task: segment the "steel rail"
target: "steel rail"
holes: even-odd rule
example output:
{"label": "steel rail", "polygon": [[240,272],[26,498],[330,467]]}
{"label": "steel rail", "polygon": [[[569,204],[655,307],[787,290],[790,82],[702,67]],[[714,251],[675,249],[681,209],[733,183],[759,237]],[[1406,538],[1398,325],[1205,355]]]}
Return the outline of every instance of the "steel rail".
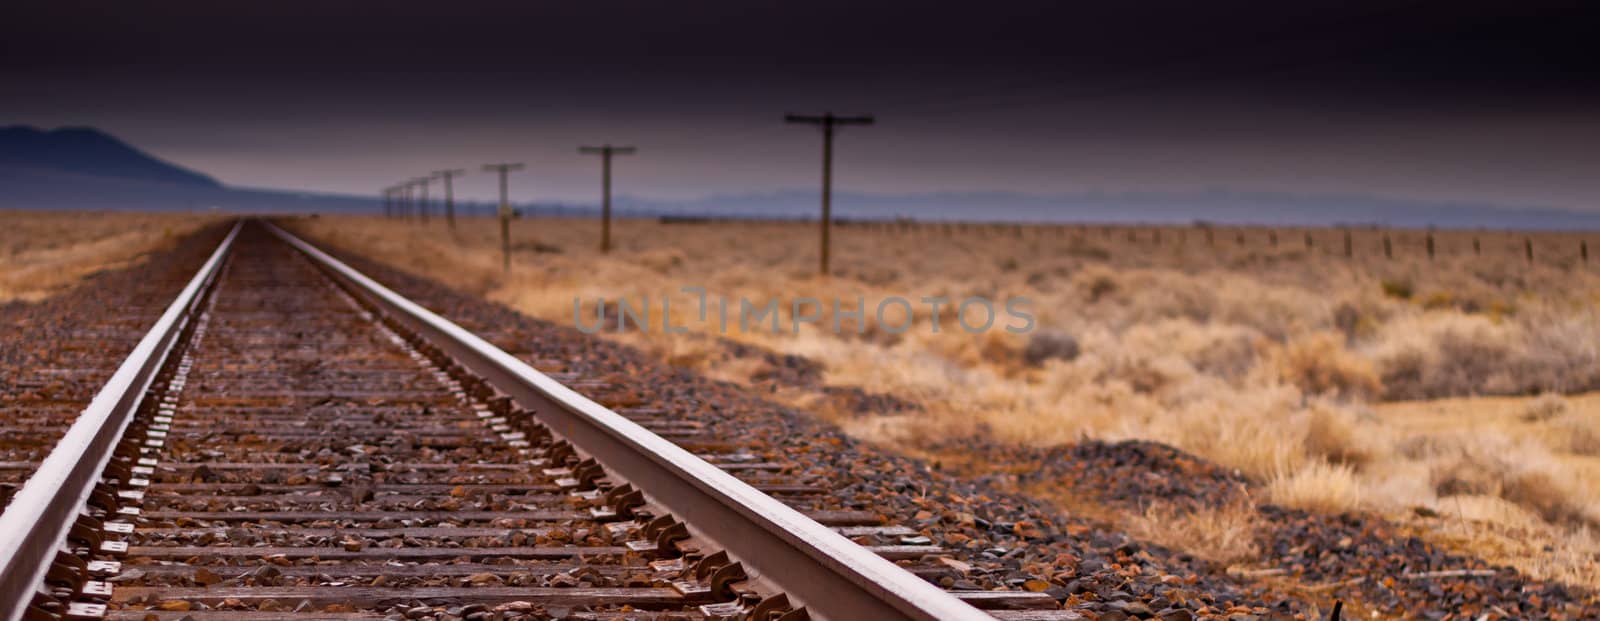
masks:
{"label": "steel rail", "polygon": [[42,587],[45,574],[84,507],[123,434],[156,375],[197,310],[204,294],[214,283],[243,223],[236,225],[87,406],[0,515],[0,620],[18,621]]}
{"label": "steel rail", "polygon": [[993,620],[991,616],[877,555],[643,427],[572,390],[452,322],[399,295],[294,235],[268,222],[266,227],[385,313],[415,329],[419,335],[531,411],[552,430],[668,510],[702,536],[720,546],[759,575],[780,587],[794,605],[804,605],[814,619],[835,621],[878,620]]}

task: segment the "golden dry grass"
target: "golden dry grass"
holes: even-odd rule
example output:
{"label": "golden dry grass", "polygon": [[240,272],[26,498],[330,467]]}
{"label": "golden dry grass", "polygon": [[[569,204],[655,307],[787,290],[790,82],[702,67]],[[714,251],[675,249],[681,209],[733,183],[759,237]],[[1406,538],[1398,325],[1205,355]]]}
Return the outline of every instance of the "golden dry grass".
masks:
{"label": "golden dry grass", "polygon": [[[1151,439],[1172,444],[1263,480],[1269,501],[1322,511],[1375,510],[1538,575],[1600,586],[1592,526],[1600,522],[1593,398],[1568,399],[1558,413],[1526,396],[1453,400],[1477,394],[1526,395],[1600,389],[1600,267],[1581,258],[1578,235],[1465,232],[1435,233],[1436,257],[1428,258],[1424,231],[1357,230],[1347,259],[1340,230],[1215,229],[1190,227],[1148,228],[1056,227],[915,228],[900,230],[855,226],[836,228],[835,273],[827,279],[815,274],[815,224],[619,222],[615,253],[600,256],[596,222],[536,219],[514,222],[514,269],[502,274],[494,222],[464,218],[459,233],[373,218],[324,218],[296,223],[305,232],[546,319],[572,325],[576,299],[591,313],[596,299],[650,300],[657,314],[664,296],[690,334],[610,334],[672,363],[747,384],[767,369],[760,360],[719,356],[716,320],[698,321],[691,285],[731,300],[822,298],[1027,296],[1039,326],[1029,335],[956,331],[947,314],[936,334],[926,306],[916,307],[914,330],[898,335],[874,326],[838,334],[811,323],[781,334],[729,325],[728,338],[819,361],[826,385],[859,387],[919,404],[921,412],[865,417],[838,406],[814,387],[785,387],[776,398],[813,410],[861,438],[913,452],[933,441],[982,436],[1005,442],[1052,446],[1086,437]],[[1419,507],[1451,519],[1413,519]],[[1535,242],[1535,261],[1525,259],[1524,238]],[[1395,257],[1381,252],[1387,236]]]}
{"label": "golden dry grass", "polygon": [[1179,549],[1199,557],[1225,566],[1257,560],[1260,551],[1256,540],[1261,518],[1253,505],[1246,501],[1240,500],[1218,507],[1205,507],[1184,511],[1159,502],[1148,505],[1143,513],[1122,517],[1115,522],[1131,536],[1174,549]]}
{"label": "golden dry grass", "polygon": [[0,269],[0,302],[15,300],[31,301],[41,299],[71,287],[91,273],[124,265],[151,251],[162,248],[206,224],[216,221],[217,216],[183,213],[0,210]]}

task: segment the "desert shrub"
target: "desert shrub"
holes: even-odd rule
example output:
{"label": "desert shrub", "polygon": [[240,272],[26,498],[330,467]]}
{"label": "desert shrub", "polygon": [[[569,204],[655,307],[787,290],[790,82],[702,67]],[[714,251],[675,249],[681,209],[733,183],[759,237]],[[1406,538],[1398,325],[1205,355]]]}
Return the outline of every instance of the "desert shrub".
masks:
{"label": "desert shrub", "polygon": [[1201,323],[1186,319],[1166,319],[1141,323],[1121,334],[1119,367],[1129,367],[1135,358],[1146,361],[1164,359],[1161,365],[1169,375],[1186,376],[1198,373],[1231,381],[1239,380],[1255,365],[1257,358],[1256,342],[1261,338],[1260,333],[1242,326],[1213,323]]}
{"label": "desert shrub", "polygon": [[1133,271],[1120,280],[1119,300],[1124,301],[1125,314],[1119,322],[1126,327],[1172,319],[1185,319],[1200,323],[1208,323],[1217,318],[1221,305],[1217,286],[1209,286],[1176,273],[1160,271]]}
{"label": "desert shrub", "polygon": [[1309,463],[1291,473],[1275,476],[1269,483],[1267,489],[1268,497],[1273,504],[1312,511],[1337,514],[1357,509],[1361,501],[1361,487],[1355,472],[1350,466],[1317,460]]}
{"label": "desert shrub", "polygon": [[1262,528],[1261,515],[1247,499],[1238,498],[1216,507],[1202,507],[1191,510],[1181,510],[1172,503],[1157,501],[1148,506],[1143,513],[1129,516],[1124,524],[1129,534],[1141,539],[1183,551],[1207,560],[1225,565],[1253,560],[1259,555],[1258,536]]}
{"label": "desert shrub", "polygon": [[1117,290],[1116,281],[1108,275],[1101,274],[1095,277],[1091,280],[1088,286],[1088,299],[1092,302],[1097,301]]}
{"label": "desert shrub", "polygon": [[1424,309],[1434,310],[1456,308],[1456,300],[1450,293],[1442,291],[1433,291],[1422,298],[1421,303]]}
{"label": "desert shrub", "polygon": [[1326,329],[1327,325],[1346,336],[1347,343],[1353,345],[1359,342],[1370,342],[1380,335],[1384,327],[1398,315],[1410,314],[1411,310],[1404,306],[1395,304],[1390,300],[1381,296],[1371,295],[1349,296],[1335,305],[1327,314],[1327,322],[1319,325],[1313,324],[1310,329]]}
{"label": "desert shrub", "polygon": [[1380,287],[1384,295],[1392,298],[1403,299],[1410,299],[1414,293],[1412,284],[1409,281],[1385,279],[1380,282]]}
{"label": "desert shrub", "polygon": [[1279,360],[1280,377],[1309,394],[1326,394],[1338,397],[1351,397],[1368,398],[1382,393],[1383,386],[1371,362],[1346,351],[1343,339],[1335,333],[1323,332],[1292,341],[1284,349]]}
{"label": "desert shrub", "polygon": [[1258,359],[1256,342],[1261,336],[1250,329],[1235,327],[1224,328],[1219,327],[1211,329],[1213,333],[1207,346],[1185,354],[1198,372],[1234,381],[1241,379],[1254,367]]}
{"label": "desert shrub", "polygon": [[1504,476],[1500,469],[1491,464],[1475,463],[1460,457],[1444,460],[1446,461],[1430,470],[1430,480],[1438,496],[1476,495],[1498,496]]}
{"label": "desert shrub", "polygon": [[1308,415],[1304,445],[1307,454],[1320,457],[1331,463],[1345,465],[1358,469],[1373,460],[1373,452],[1367,439],[1360,436],[1352,415],[1327,404],[1313,404]]}
{"label": "desert shrub", "polygon": [[1481,394],[1508,394],[1520,388],[1512,378],[1517,351],[1512,345],[1521,339],[1516,328],[1496,324],[1487,318],[1456,313],[1431,313],[1423,316],[1392,321],[1385,328],[1372,355],[1387,399],[1412,399]]}
{"label": "desert shrub", "polygon": [[1507,364],[1515,353],[1512,344],[1515,336],[1494,329],[1486,324],[1468,325],[1457,328],[1446,329],[1436,334],[1434,343],[1437,349],[1428,396],[1437,397],[1488,392],[1501,393],[1516,389],[1507,376]]}
{"label": "desert shrub", "polygon": [[1514,388],[1517,392],[1550,391],[1567,393],[1600,388],[1600,324],[1600,317],[1591,311],[1580,314],[1560,314],[1545,308],[1519,318],[1517,323],[1524,337],[1512,372],[1516,381]]}
{"label": "desert shrub", "polygon": [[1326,304],[1293,291],[1278,287],[1262,286],[1260,283],[1227,277],[1216,284],[1202,289],[1209,295],[1217,309],[1217,320],[1247,326],[1276,341],[1285,341],[1295,334],[1328,324],[1330,310]]}
{"label": "desert shrub", "polygon": [[1054,359],[1058,360],[1071,361],[1077,358],[1081,352],[1080,346],[1076,338],[1069,334],[1056,330],[1042,330],[1032,333],[1023,351],[1023,357],[1025,364],[1035,367],[1043,365],[1046,361]]}
{"label": "desert shrub", "polygon": [[684,265],[686,261],[683,251],[675,249],[658,249],[641,253],[637,253],[633,258],[637,263],[658,274],[665,274]]}
{"label": "desert shrub", "polygon": [[1542,447],[1529,443],[1514,444],[1498,436],[1458,434],[1416,437],[1402,443],[1401,452],[1428,465],[1431,485],[1439,496],[1475,495],[1496,496],[1528,509],[1550,523],[1565,526],[1600,526],[1600,516],[1590,504],[1581,486]]}
{"label": "desert shrub", "polygon": [[515,242],[510,249],[515,252],[532,252],[536,254],[561,254],[563,251],[561,247],[533,240]]}
{"label": "desert shrub", "polygon": [[1567,412],[1548,421],[1553,437],[1553,444],[1572,454],[1587,456],[1600,456],[1600,421],[1571,412]]}
{"label": "desert shrub", "polygon": [[1063,251],[1069,256],[1098,261],[1106,261],[1110,259],[1111,255],[1110,251],[1102,247],[1091,244],[1074,243]]}
{"label": "desert shrub", "polygon": [[1385,387],[1385,398],[1392,399],[1422,398],[1426,393],[1424,378],[1425,369],[1429,363],[1425,352],[1415,349],[1404,349],[1393,353],[1379,360],[1380,374],[1380,381]]}
{"label": "desert shrub", "polygon": [[1362,324],[1362,314],[1351,302],[1342,302],[1335,309],[1332,316],[1334,327],[1345,336],[1346,342],[1353,342],[1358,335],[1357,330]]}
{"label": "desert shrub", "polygon": [[1538,422],[1548,420],[1561,414],[1567,410],[1567,403],[1560,394],[1547,392],[1527,403],[1520,418],[1528,422]]}
{"label": "desert shrub", "polygon": [[1158,392],[1177,383],[1182,375],[1170,359],[1154,359],[1141,357],[1116,366],[1107,377],[1126,382],[1136,393],[1149,394]]}
{"label": "desert shrub", "polygon": [[1504,481],[1500,495],[1507,500],[1533,511],[1552,524],[1575,526],[1600,526],[1581,496],[1564,478],[1549,470],[1516,470]]}

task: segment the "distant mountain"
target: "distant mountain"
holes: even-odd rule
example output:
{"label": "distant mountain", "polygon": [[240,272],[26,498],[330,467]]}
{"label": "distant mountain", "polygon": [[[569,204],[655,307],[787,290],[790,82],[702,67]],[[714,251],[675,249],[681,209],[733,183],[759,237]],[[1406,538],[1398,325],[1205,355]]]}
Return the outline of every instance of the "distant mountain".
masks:
{"label": "distant mountain", "polygon": [[163,161],[95,128],[67,127],[47,131],[27,126],[0,127],[0,208],[116,210],[221,210],[247,212],[374,211],[380,203],[375,197],[300,192],[289,190],[226,187],[210,176]]}
{"label": "distant mountain", "polygon": [[86,127],[65,127],[46,131],[31,126],[0,127],[0,167],[29,170],[41,173],[67,173],[125,180],[143,181],[220,189],[221,184],[209,176],[163,161],[98,130]]}

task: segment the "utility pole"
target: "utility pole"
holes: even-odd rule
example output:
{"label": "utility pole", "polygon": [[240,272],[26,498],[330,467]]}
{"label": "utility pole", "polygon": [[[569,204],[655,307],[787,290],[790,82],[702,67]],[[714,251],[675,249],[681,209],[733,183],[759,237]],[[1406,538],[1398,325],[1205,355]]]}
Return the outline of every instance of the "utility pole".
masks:
{"label": "utility pole", "polygon": [[402,182],[403,193],[402,210],[402,219],[409,220],[411,217],[413,205],[413,191],[414,181],[409,181]]}
{"label": "utility pole", "polygon": [[507,175],[509,171],[521,169],[525,166],[521,163],[483,164],[483,170],[498,172],[500,195],[499,212],[503,261],[503,270],[508,272],[510,265],[509,223],[511,214],[511,208],[507,198]]}
{"label": "utility pole", "polygon": [[821,272],[825,277],[829,272],[829,243],[831,216],[831,187],[832,145],[835,126],[856,125],[872,125],[876,121],[872,115],[852,116],[835,116],[829,111],[820,116],[808,115],[785,114],[786,123],[801,123],[821,126],[823,133],[822,190],[821,206],[822,205],[820,266]]}
{"label": "utility pole", "polygon": [[421,223],[425,225],[428,221],[428,190],[432,177],[415,177],[412,181],[420,186],[419,214]]}
{"label": "utility pole", "polygon": [[445,169],[447,170],[434,171],[431,176],[443,179],[444,184],[446,216],[449,228],[453,232],[457,229],[454,215],[452,181],[453,176],[464,174],[465,171],[461,169]]}
{"label": "utility pole", "polygon": [[625,155],[634,154],[637,150],[632,146],[614,146],[606,144],[599,147],[581,146],[578,151],[582,154],[599,154],[602,159],[602,185],[603,191],[602,214],[602,229],[601,250],[603,254],[610,251],[611,198],[611,161],[613,155]]}

